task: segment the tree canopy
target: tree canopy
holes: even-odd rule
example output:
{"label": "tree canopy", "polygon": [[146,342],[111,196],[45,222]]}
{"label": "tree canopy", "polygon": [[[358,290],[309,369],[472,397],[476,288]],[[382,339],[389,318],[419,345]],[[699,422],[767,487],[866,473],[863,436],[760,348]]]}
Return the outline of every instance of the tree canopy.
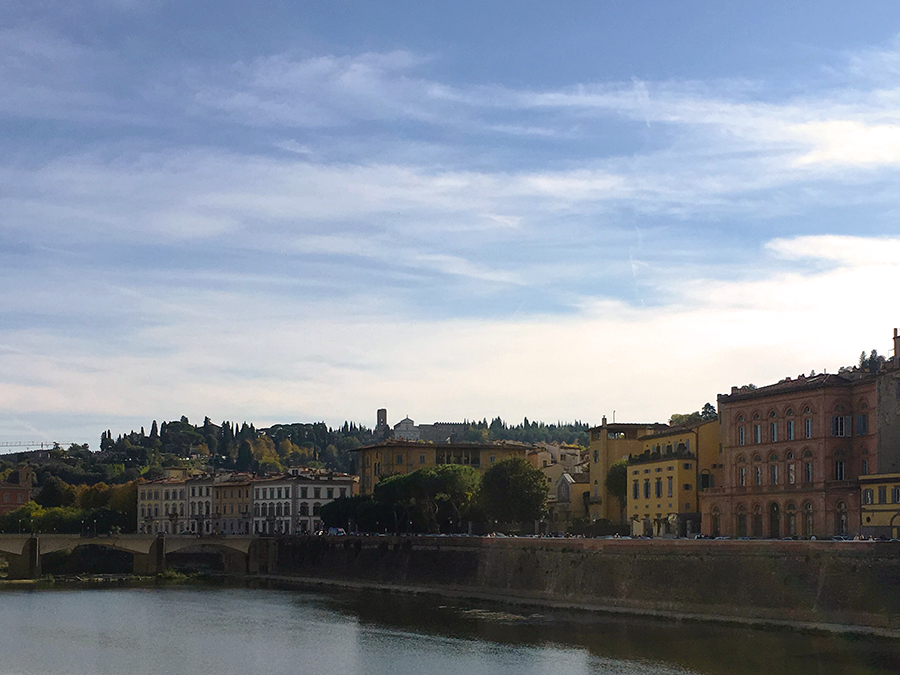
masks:
{"label": "tree canopy", "polygon": [[511,458],[497,463],[487,470],[482,481],[480,499],[487,518],[500,523],[523,523],[541,519],[545,515],[548,492],[547,482],[543,473],[521,458]]}

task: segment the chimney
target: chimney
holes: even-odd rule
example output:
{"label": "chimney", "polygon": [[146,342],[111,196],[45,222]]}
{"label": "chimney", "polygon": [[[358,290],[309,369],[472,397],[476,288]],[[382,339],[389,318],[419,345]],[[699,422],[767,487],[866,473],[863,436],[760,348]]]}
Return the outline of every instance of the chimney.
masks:
{"label": "chimney", "polygon": [[900,335],[898,335],[898,328],[894,328],[893,343],[894,341],[894,358],[893,358],[895,366],[900,366]]}
{"label": "chimney", "polygon": [[607,427],[607,417],[604,415],[602,418],[601,426],[605,427],[606,425]]}

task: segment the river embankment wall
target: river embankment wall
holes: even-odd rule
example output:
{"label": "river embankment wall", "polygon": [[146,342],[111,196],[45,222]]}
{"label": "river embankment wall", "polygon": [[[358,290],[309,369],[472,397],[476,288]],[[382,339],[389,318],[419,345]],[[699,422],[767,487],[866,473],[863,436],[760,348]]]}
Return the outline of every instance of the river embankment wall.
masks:
{"label": "river embankment wall", "polygon": [[259,571],[274,575],[366,587],[430,590],[438,592],[642,614],[741,621],[872,627],[900,636],[900,542],[625,540],[438,537],[350,537],[290,538],[273,540]]}

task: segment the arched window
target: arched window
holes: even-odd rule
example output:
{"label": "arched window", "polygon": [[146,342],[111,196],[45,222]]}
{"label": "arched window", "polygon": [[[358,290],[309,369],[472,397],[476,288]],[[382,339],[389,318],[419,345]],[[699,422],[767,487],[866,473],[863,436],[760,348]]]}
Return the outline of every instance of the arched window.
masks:
{"label": "arched window", "polygon": [[753,530],[753,536],[759,538],[763,538],[763,520],[761,507],[758,504],[753,506],[753,520],[752,524]]}
{"label": "arched window", "polygon": [[797,536],[796,509],[794,503],[788,503],[786,507],[786,527],[787,535],[793,537]]}
{"label": "arched window", "polygon": [[844,502],[838,502],[836,506],[835,517],[835,534],[840,535],[846,535],[848,531],[848,518],[847,507]]}
{"label": "arched window", "polygon": [[747,537],[747,518],[746,507],[743,505],[738,505],[736,513],[736,531],[738,537]]}
{"label": "arched window", "polygon": [[803,506],[803,537],[810,537],[814,536],[813,506],[811,502],[806,502]]}
{"label": "arched window", "polygon": [[787,408],[785,412],[785,416],[793,416],[794,414],[793,409],[791,408]]}
{"label": "arched window", "polygon": [[780,525],[780,509],[778,504],[773,502],[769,506],[769,536],[774,539],[780,538],[781,534]]}
{"label": "arched window", "polygon": [[282,505],[280,502],[276,504],[275,509],[275,515],[278,516],[282,516],[283,514],[282,509]]}
{"label": "arched window", "polygon": [[320,514],[321,504],[317,502],[313,504],[313,516],[319,516]]}
{"label": "arched window", "polygon": [[307,502],[302,502],[300,506],[300,515],[303,516],[308,516],[309,514],[309,506]]}

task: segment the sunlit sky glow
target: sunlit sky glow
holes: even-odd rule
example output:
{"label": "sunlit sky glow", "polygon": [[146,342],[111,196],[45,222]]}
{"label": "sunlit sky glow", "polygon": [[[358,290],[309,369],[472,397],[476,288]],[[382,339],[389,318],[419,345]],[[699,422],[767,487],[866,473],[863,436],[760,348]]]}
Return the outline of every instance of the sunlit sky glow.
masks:
{"label": "sunlit sky glow", "polygon": [[418,422],[489,418],[559,420],[665,421],[671,413],[695,410],[732,386],[852,365],[862,349],[888,353],[900,313],[896,292],[900,270],[900,4],[871,1],[864,11],[842,2],[677,3],[546,2],[190,2],[99,0],[95,2],[5,2],[0,13],[0,187],[0,439],[98,443],[101,430],[123,431],[182,416],[273,423],[352,420],[374,426],[376,408],[387,407],[391,424],[408,414]]}

